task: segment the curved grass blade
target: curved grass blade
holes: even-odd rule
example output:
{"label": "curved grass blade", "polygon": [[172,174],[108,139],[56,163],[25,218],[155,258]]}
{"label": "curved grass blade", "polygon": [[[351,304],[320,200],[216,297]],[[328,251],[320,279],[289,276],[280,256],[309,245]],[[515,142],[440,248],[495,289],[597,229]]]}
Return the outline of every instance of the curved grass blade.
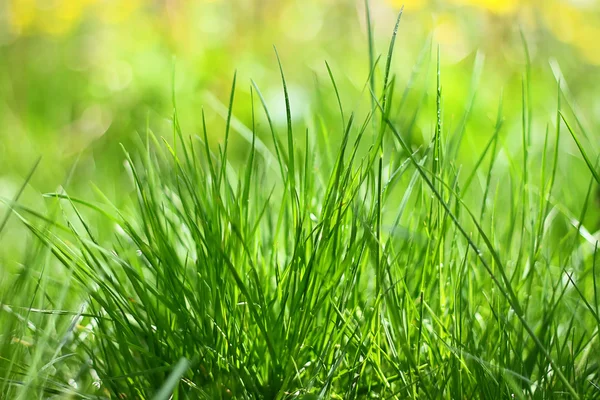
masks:
{"label": "curved grass blade", "polygon": [[600,184],[600,174],[596,170],[582,145],[577,136],[570,125],[567,121],[562,112],[559,113],[562,119],[570,133],[578,148],[586,164],[593,176],[597,183]]}

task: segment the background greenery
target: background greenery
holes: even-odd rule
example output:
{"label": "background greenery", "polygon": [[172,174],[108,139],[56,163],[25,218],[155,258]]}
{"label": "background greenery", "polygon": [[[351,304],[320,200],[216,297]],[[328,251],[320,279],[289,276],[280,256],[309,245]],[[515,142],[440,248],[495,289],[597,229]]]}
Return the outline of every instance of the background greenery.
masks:
{"label": "background greenery", "polygon": [[[247,93],[250,79],[256,80],[275,109],[278,124],[285,121],[272,46],[277,46],[286,68],[297,119],[301,120],[314,106],[315,79],[327,80],[324,59],[330,63],[348,98],[360,93],[367,74],[364,5],[359,1],[127,1],[7,0],[0,5],[1,98],[0,166],[3,196],[10,198],[37,157],[42,156],[42,165],[31,181],[42,191],[52,191],[63,182],[76,157],[83,158],[70,182],[72,190],[84,190],[91,179],[114,197],[120,188],[123,160],[119,145],[145,129],[147,119],[158,133],[167,126],[171,108],[171,73],[177,68],[175,92],[180,109],[184,131],[198,132],[198,111],[206,106],[209,126],[222,124],[222,114],[216,113],[214,101],[207,101],[207,94],[224,104],[233,71],[239,71],[240,89]],[[397,50],[403,59],[392,67],[402,83],[407,81],[421,51],[430,41],[441,46],[447,114],[458,116],[467,102],[469,82],[477,52],[484,58],[475,112],[470,116],[474,131],[488,127],[502,89],[510,99],[518,99],[525,61],[520,31],[526,36],[533,65],[532,101],[535,108],[550,110],[555,104],[552,98],[557,68],[564,74],[571,93],[591,128],[600,117],[595,85],[598,80],[599,7],[596,1],[492,1],[460,0],[432,2],[417,0],[403,2],[407,9]],[[401,2],[375,1],[372,6],[375,38],[379,52],[385,47]],[[427,113],[417,121],[418,136],[428,137],[431,122]],[[517,124],[518,101],[506,102]],[[484,133],[470,135],[477,146],[482,145]],[[431,92],[434,81],[424,78],[423,87]],[[243,145],[238,150],[243,154],[247,150]],[[242,106],[238,112],[249,114]]]}
{"label": "background greenery", "polygon": [[[60,182],[69,158],[83,150],[94,153],[94,161],[113,151],[104,151],[141,128],[149,114],[154,126],[170,114],[172,57],[176,57],[178,76],[175,90],[183,116],[206,104],[205,95],[208,91],[224,103],[234,69],[239,71],[242,90],[247,91],[249,77],[253,79],[272,97],[280,96],[272,45],[277,46],[299,102],[309,103],[314,73],[322,79],[326,74],[323,61],[327,60],[336,69],[347,90],[360,90],[368,70],[365,60],[365,27],[362,2],[344,1],[105,1],[94,0],[62,1],[8,0],[0,6],[2,66],[0,70],[2,109],[2,144],[0,158],[2,174],[18,185],[11,174],[26,171],[37,156],[43,153],[45,172],[36,174],[36,183],[46,182],[49,188]],[[553,91],[549,61],[557,59],[571,90],[592,124],[598,118],[597,101],[593,96],[598,75],[599,6],[593,1],[519,1],[459,0],[434,2],[413,0],[404,2],[407,10],[397,48],[403,60],[392,67],[405,82],[429,34],[441,47],[445,94],[452,97],[447,106],[460,110],[467,95],[466,82],[471,73],[475,52],[479,51],[486,57],[478,106],[493,112],[499,89],[519,91],[525,60],[518,30],[522,29],[528,41],[535,72],[534,101],[541,104]],[[385,47],[401,2],[377,2],[373,4],[373,17],[378,50]],[[197,120],[185,118],[182,122],[186,128],[197,129]],[[475,117],[487,118],[486,112],[474,113]],[[110,161],[103,168],[116,164]]]}

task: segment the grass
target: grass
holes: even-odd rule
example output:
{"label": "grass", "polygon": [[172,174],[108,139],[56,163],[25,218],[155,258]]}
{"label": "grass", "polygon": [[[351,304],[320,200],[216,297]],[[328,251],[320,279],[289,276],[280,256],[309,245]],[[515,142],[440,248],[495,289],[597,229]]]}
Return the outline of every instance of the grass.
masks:
{"label": "grass", "polygon": [[[318,90],[334,92],[339,114],[337,122],[314,115],[314,123],[303,129],[293,122],[283,63],[278,58],[286,111],[284,134],[276,124],[257,84],[250,86],[250,117],[245,126],[235,117],[237,78],[233,78],[222,145],[211,147],[204,111],[200,113],[202,132],[198,135],[183,133],[176,107],[172,117],[173,133],[162,139],[148,128],[135,148],[123,148],[131,181],[131,194],[118,206],[96,189],[97,199],[71,197],[67,191],[46,194],[47,213],[25,205],[17,198],[8,201],[12,218],[20,219],[32,235],[18,274],[1,277],[0,392],[7,398],[238,398],[242,399],[479,398],[600,398],[598,267],[598,238],[584,224],[598,207],[594,199],[598,176],[597,147],[558,85],[555,115],[542,132],[534,131],[530,66],[523,75],[522,98],[521,118],[519,154],[513,154],[515,131],[506,132],[502,95],[487,144],[463,167],[459,155],[477,89],[472,87],[469,104],[456,130],[445,120],[443,78],[438,55],[431,141],[419,147],[409,125],[399,124],[429,110],[419,105],[412,116],[405,102],[409,85],[398,103],[391,63],[399,18],[382,68],[369,35],[369,73],[363,93],[370,105],[366,113],[349,112],[332,68],[326,65],[330,82]],[[234,123],[248,132],[248,154],[241,162],[230,155]],[[575,167],[580,178],[573,179],[559,167],[572,138],[584,161]],[[574,202],[570,185],[581,185],[588,195]],[[544,135],[543,146],[535,149],[531,135]]]}

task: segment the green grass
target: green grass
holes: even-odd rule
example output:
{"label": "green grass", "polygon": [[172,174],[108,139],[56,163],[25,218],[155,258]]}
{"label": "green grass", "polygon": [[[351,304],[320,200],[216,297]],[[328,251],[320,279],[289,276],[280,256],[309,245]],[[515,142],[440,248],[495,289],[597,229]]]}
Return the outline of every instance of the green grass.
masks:
{"label": "green grass", "polygon": [[[475,82],[459,124],[446,119],[440,59],[421,60],[412,79],[428,71],[420,63],[436,65],[433,109],[420,104],[412,111],[405,101],[412,84],[399,97],[392,65],[397,24],[387,54],[376,59],[373,37],[369,35],[369,70],[362,99],[345,99],[330,65],[318,91],[332,94],[340,114],[334,120],[315,112],[305,127],[294,122],[285,75],[285,60],[279,61],[287,126],[277,126],[257,83],[250,86],[248,121],[236,118],[238,80],[234,74],[221,146],[210,146],[204,110],[195,116],[172,115],[173,132],[163,138],[147,129],[137,147],[123,148],[131,185],[117,206],[96,187],[96,198],[74,198],[67,191],[45,194],[46,211],[26,206],[17,198],[7,201],[11,218],[19,219],[30,231],[26,253],[15,274],[3,275],[0,318],[0,392],[6,398],[220,398],[224,399],[499,398],[600,398],[598,266],[598,239],[589,226],[597,216],[598,147],[559,85],[554,115],[539,132],[532,103],[530,65],[523,74],[520,115],[504,115],[505,97],[499,95],[496,119],[490,122],[485,146],[466,157],[469,119],[476,99]],[[419,146],[411,127],[418,113],[428,114],[432,134]],[[201,134],[182,132],[179,118],[200,118]],[[243,161],[231,156],[230,143],[245,140],[249,149]],[[572,138],[581,157],[574,166],[560,162],[572,156]],[[348,105],[369,102],[368,110],[351,111]],[[542,146],[534,146],[533,135],[544,138]],[[232,132],[252,132],[239,140]],[[478,80],[478,68],[474,68],[472,83]]]}

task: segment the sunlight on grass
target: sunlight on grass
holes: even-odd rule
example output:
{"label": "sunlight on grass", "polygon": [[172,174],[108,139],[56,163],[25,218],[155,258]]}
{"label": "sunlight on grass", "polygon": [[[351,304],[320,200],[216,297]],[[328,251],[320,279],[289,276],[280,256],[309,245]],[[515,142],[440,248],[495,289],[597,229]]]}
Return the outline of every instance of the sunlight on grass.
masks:
{"label": "sunlight on grass", "polygon": [[[2,148],[14,173],[0,180],[0,270],[0,393],[2,398],[283,399],[444,398],[520,399],[591,398],[600,397],[598,247],[600,236],[600,151],[591,72],[578,77],[567,53],[546,48],[524,29],[512,31],[499,56],[475,45],[466,25],[448,15],[438,19],[419,40],[410,37],[430,2],[408,2],[406,11],[391,19],[386,5],[364,1],[350,9],[362,13],[355,32],[336,31],[320,7],[287,3],[276,23],[283,33],[289,19],[295,33],[270,50],[267,66],[257,61],[265,48],[246,37],[242,45],[226,38],[229,25],[217,39],[204,26],[204,34],[219,44],[173,59],[147,38],[166,38],[149,28],[113,49],[119,57],[92,56],[81,76],[58,67],[50,74],[57,82],[44,82],[41,66],[26,62],[34,89],[54,88],[57,92],[25,96],[26,82],[14,73],[0,76],[10,87],[2,89],[6,120],[23,132],[31,125],[38,130],[6,143],[30,142],[33,148]],[[102,2],[54,2],[54,8],[40,9],[36,2],[12,1],[15,32],[36,29],[55,36],[68,35]],[[514,2],[455,1],[458,17],[479,8],[499,19],[520,12]],[[181,23],[170,37],[173,50],[187,46],[176,38],[189,28],[183,8],[169,17]],[[144,2],[130,2],[114,20],[132,22],[144,11]],[[46,13],[70,24],[53,30],[37,13]],[[15,60],[32,50],[25,45],[3,49]],[[61,153],[40,162],[35,147]],[[314,19],[304,38],[299,34],[302,18]],[[51,121],[64,124],[60,134],[50,133]],[[329,44],[322,32],[338,32]],[[72,93],[59,87],[73,79]],[[50,102],[51,96],[62,92],[65,98]]]}

